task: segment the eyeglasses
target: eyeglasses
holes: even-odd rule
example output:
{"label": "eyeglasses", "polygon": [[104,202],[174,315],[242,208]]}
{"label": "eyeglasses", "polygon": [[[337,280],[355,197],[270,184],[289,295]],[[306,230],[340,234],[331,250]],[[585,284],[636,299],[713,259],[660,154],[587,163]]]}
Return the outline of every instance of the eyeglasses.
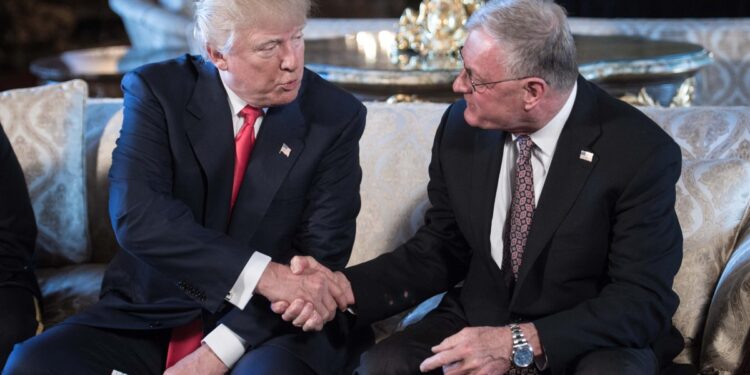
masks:
{"label": "eyeglasses", "polygon": [[[467,77],[473,93],[482,93],[488,90],[487,86],[506,82],[522,80],[523,79],[530,78],[533,76],[527,76],[516,78],[505,79],[496,81],[488,82],[475,82],[472,78],[470,72],[463,66],[462,70],[458,77],[461,77],[461,74],[465,74],[466,79]],[[463,65],[463,57],[462,52],[463,46],[461,46],[458,51],[459,53],[459,57]]]}

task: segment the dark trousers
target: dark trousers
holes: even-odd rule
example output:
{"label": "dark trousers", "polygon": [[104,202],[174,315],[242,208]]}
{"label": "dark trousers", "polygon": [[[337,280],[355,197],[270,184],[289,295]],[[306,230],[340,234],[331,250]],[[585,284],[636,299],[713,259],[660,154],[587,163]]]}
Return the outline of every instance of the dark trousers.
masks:
{"label": "dark trousers", "polygon": [[[425,359],[433,355],[430,348],[440,343],[443,339],[456,333],[468,325],[460,308],[453,299],[446,298],[437,309],[426,315],[424,319],[391,336],[377,344],[361,356],[360,364],[354,373],[358,375],[405,375],[420,374],[419,365]],[[615,375],[622,374],[645,375],[658,373],[658,360],[651,349],[612,348],[592,352],[586,355],[576,364],[570,367],[565,374],[587,375],[602,374]],[[442,374],[442,371],[438,369],[431,374]]]}
{"label": "dark trousers", "polygon": [[23,341],[35,335],[37,329],[38,323],[36,319],[36,311],[33,294],[28,290],[22,287],[4,286],[0,288],[0,312],[0,369],[2,369],[15,344]]}
{"label": "dark trousers", "polygon": [[[119,330],[98,328],[72,324],[61,324],[50,329],[43,334],[16,346],[2,375],[97,374],[110,374],[115,370],[131,375],[150,374],[163,374],[167,349],[171,330]],[[314,374],[307,365],[293,354],[273,345],[263,345],[245,354],[233,368],[231,374],[255,375],[288,374]]]}

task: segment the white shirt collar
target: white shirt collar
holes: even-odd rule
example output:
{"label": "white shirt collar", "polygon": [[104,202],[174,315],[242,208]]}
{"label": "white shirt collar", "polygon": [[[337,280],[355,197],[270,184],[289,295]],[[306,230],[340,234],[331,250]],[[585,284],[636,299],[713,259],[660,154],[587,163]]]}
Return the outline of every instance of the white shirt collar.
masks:
{"label": "white shirt collar", "polygon": [[[577,82],[576,82],[567,100],[560,110],[545,126],[533,133],[528,134],[534,144],[542,154],[550,159],[554,153],[558,139],[566,122],[570,114],[577,95]],[[513,141],[518,137],[513,134]]]}
{"label": "white shirt collar", "polygon": [[[242,99],[227,86],[220,74],[221,83],[224,87],[227,94],[230,106],[231,112],[234,116],[238,116],[240,112],[248,103]],[[267,112],[268,108],[264,106],[263,110],[264,114]]]}

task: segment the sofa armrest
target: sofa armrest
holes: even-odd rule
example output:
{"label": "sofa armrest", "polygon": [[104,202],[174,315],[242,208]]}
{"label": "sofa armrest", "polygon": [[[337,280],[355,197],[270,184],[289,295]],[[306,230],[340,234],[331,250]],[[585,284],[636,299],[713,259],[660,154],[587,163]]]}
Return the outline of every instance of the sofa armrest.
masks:
{"label": "sofa armrest", "polygon": [[730,258],[719,280],[710,305],[703,337],[700,362],[702,372],[725,374],[733,373],[743,361],[750,351],[750,341],[748,337],[750,330],[750,230],[746,229],[739,237],[736,249]]}

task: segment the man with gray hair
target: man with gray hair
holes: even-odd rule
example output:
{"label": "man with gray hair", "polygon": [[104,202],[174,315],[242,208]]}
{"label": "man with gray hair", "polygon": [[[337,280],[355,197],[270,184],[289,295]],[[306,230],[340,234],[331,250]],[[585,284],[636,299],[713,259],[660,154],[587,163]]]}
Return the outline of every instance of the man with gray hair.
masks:
{"label": "man with gray hair", "polygon": [[[110,215],[121,249],[106,270],[99,303],[16,348],[4,374],[110,374],[219,374],[231,371],[238,374],[331,374],[345,360],[346,317],[336,312],[354,301],[336,282],[344,276],[325,270],[309,269],[295,275],[286,264],[294,255],[308,255],[334,270],[343,268],[348,260],[354,239],[355,219],[360,207],[358,141],[364,129],[366,110],[358,100],[304,68],[304,42],[302,32],[310,6],[310,0],[202,0],[196,2],[196,34],[205,46],[205,57],[187,56],[141,67],[123,77],[124,120],[110,170]],[[282,299],[304,299],[306,311],[314,312],[314,320],[289,324],[269,309],[270,302]],[[308,332],[333,319],[322,332]]]}
{"label": "man with gray hair", "polygon": [[[563,9],[554,3],[537,0],[490,1],[468,20],[468,37],[461,51],[464,67],[452,87],[464,97],[448,108],[436,133],[427,190],[431,204],[424,223],[412,239],[390,253],[343,271],[353,287],[357,322],[365,324],[395,314],[436,293],[447,291],[440,305],[419,322],[377,344],[362,356],[359,374],[410,374],[424,372],[455,374],[549,373],[556,374],[655,374],[682,349],[682,339],[670,323],[679,301],[671,286],[682,259],[682,236],[674,209],[675,185],[681,170],[681,151],[669,136],[638,110],[612,97],[577,74],[575,47]],[[287,319],[305,317],[297,303],[278,302],[273,307]],[[322,268],[311,259],[295,259],[310,268]]]}

